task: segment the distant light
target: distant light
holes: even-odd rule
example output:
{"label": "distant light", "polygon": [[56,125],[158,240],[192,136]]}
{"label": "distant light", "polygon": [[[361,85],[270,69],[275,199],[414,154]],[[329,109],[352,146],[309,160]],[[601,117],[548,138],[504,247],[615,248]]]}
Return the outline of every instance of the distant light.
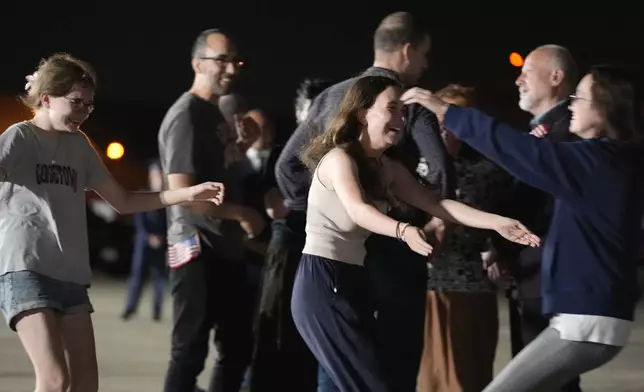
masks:
{"label": "distant light", "polygon": [[522,67],[524,63],[524,61],[522,57],[519,53],[515,52],[512,52],[509,57],[509,60],[512,66],[513,65],[515,67]]}
{"label": "distant light", "polygon": [[116,160],[122,158],[124,154],[124,149],[123,145],[117,142],[113,142],[108,145],[106,152],[106,154],[109,159]]}

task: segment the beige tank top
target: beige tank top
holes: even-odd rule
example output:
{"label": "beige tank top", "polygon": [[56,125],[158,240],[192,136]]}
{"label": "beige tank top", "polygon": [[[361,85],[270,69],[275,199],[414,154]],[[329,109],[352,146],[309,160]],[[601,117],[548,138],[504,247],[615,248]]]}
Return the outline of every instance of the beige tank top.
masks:
{"label": "beige tank top", "polygon": [[[371,232],[357,225],[350,217],[334,190],[326,187],[320,180],[318,174],[319,164],[314,173],[308,196],[308,200],[306,224],[306,239],[303,253],[322,257],[355,265],[363,265],[366,252],[364,243]],[[386,211],[386,203],[378,203],[378,209],[382,212]]]}

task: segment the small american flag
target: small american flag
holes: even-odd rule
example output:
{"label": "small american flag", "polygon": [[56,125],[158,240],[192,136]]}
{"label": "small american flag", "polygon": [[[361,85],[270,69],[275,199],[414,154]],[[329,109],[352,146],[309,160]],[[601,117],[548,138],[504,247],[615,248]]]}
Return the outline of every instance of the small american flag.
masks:
{"label": "small american flag", "polygon": [[198,256],[201,252],[201,248],[199,236],[200,235],[196,234],[181,242],[168,246],[168,264],[170,268],[175,269],[180,267]]}

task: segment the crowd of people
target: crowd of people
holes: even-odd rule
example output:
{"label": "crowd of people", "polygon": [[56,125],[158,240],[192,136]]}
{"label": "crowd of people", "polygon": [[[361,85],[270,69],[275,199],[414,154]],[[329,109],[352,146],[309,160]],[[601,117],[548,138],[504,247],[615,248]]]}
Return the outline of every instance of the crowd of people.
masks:
{"label": "crowd of people", "polygon": [[[581,76],[568,49],[555,45],[541,45],[527,56],[517,82],[520,108],[534,116],[524,132],[478,110],[475,90],[455,83],[434,92],[415,86],[426,68],[432,40],[424,25],[412,14],[398,11],[383,18],[374,35],[374,63],[358,76],[333,84],[325,79],[308,79],[298,90],[294,110],[299,126],[283,143],[266,112],[250,108],[230,89],[243,64],[231,37],[222,30],[204,30],[194,42],[191,55],[194,82],[167,111],[158,134],[159,159],[150,163],[150,191],[131,192],[123,189],[108,172],[88,137],[79,128],[92,112],[97,79],[91,65],[66,53],[45,58],[28,78],[23,102],[34,111],[33,119],[12,125],[0,137],[0,309],[33,363],[37,392],[97,391],[99,376],[91,315],[89,258],[85,212],[85,190],[93,190],[121,214],[139,213],[130,295],[121,318],[128,320],[136,313],[142,278],[152,266],[158,281],[152,316],[160,320],[163,283],[168,278],[172,299],[171,351],[163,388],[167,392],[193,392],[208,355],[212,330],[217,354],[208,391],[320,391],[496,392],[581,391],[580,376],[609,362],[627,345],[639,295],[636,261],[639,257],[644,201],[639,169],[644,162],[640,98],[633,75],[617,66],[594,66]],[[513,358],[499,374],[493,374],[498,334],[498,291],[508,294]]]}

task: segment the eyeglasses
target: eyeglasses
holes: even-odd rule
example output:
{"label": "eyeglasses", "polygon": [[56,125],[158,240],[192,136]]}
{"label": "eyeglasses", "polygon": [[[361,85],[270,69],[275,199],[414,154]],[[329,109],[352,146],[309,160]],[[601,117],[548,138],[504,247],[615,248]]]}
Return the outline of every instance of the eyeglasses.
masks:
{"label": "eyeglasses", "polygon": [[80,98],[76,98],[64,97],[65,99],[69,101],[73,109],[82,109],[86,108],[90,113],[94,110],[95,106],[94,102],[85,102],[81,99]]}
{"label": "eyeglasses", "polygon": [[226,55],[218,55],[220,56],[212,57],[199,57],[199,59],[206,60],[211,60],[215,62],[218,66],[223,67],[227,66],[229,64],[233,64],[236,68],[240,68],[244,66],[244,61],[243,61],[236,59],[231,59]]}
{"label": "eyeglasses", "polygon": [[588,101],[586,102],[590,102],[593,100],[586,98],[575,95],[570,95],[569,97],[573,103],[574,102],[579,100]]}

